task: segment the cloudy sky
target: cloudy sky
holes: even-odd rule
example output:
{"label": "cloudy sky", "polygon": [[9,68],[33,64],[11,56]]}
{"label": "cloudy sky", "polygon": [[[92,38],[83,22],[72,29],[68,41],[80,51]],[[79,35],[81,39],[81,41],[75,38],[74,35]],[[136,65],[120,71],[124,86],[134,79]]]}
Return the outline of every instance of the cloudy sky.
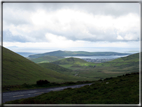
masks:
{"label": "cloudy sky", "polygon": [[34,52],[39,53],[52,51],[56,50],[87,51],[129,51],[139,51],[140,41],[140,3],[4,3],[3,6],[3,46],[12,50],[16,52]]}

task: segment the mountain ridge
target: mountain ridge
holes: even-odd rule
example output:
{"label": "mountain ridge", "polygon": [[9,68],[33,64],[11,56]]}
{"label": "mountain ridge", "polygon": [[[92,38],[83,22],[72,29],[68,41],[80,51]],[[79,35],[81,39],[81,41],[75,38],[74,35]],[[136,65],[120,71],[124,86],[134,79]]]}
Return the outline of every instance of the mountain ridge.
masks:
{"label": "mountain ridge", "polygon": [[51,56],[103,56],[118,55],[130,55],[130,53],[125,53],[111,52],[94,52],[80,51],[63,51],[59,50],[57,51],[47,52],[42,54],[38,54],[30,55],[27,57],[34,58],[39,58],[39,57],[48,55]]}

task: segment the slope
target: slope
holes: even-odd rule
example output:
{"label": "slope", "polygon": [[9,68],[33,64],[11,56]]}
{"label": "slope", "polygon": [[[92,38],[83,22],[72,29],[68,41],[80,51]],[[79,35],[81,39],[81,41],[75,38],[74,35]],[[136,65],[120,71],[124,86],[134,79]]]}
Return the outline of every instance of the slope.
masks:
{"label": "slope", "polygon": [[85,63],[87,62],[82,59],[70,57],[71,58],[66,58],[56,61],[55,61],[51,63],[58,64],[70,64],[81,63]]}
{"label": "slope", "polygon": [[71,88],[65,89],[61,91],[57,91],[46,93],[43,94],[35,97],[23,99],[12,101],[6,102],[6,104],[46,104],[139,104],[139,73],[130,73],[132,74],[128,74],[114,78],[108,78],[102,81],[95,81],[94,84],[93,84],[89,86],[85,86],[80,88],[72,89]]}
{"label": "slope", "polygon": [[73,81],[80,80],[83,78],[80,78],[69,76],[62,74],[59,73],[50,69],[48,69],[44,68],[33,62],[19,55],[14,52],[10,51],[10,50],[3,47],[2,48],[2,80],[3,86],[10,85],[16,85],[26,83],[31,84],[35,84],[37,80],[43,79],[41,80],[44,80],[45,79],[51,82],[58,82]]}
{"label": "slope", "polygon": [[57,61],[51,62],[51,63],[59,65],[66,68],[74,70],[78,69],[82,69],[82,67],[85,68],[83,67],[93,66],[94,64],[95,63],[88,62],[84,60],[83,59],[70,57],[71,58],[65,58]]}
{"label": "slope", "polygon": [[100,63],[94,63],[94,67],[87,68],[79,67],[83,69],[79,69],[75,71],[78,72],[78,76],[84,77],[97,78],[95,77],[99,78],[103,78],[116,76],[121,75],[126,73],[135,72],[139,72],[139,53],[131,55],[130,55],[126,57],[119,58],[108,62]]}
{"label": "slope", "polygon": [[43,56],[36,58],[30,58],[28,59],[36,63],[42,63],[49,62],[56,61],[60,59],[63,59],[65,57],[53,56],[45,55],[47,56]]}
{"label": "slope", "polygon": [[[110,77],[122,75],[126,73],[133,72],[138,72],[139,70],[139,53],[135,54],[133,54],[126,57],[119,58],[114,60],[102,63],[94,63],[82,61],[82,59],[68,58],[53,62],[51,63],[58,64],[60,66],[70,69],[71,69],[74,71],[70,74],[75,75],[81,77],[91,78],[94,79],[94,78],[97,79]],[[69,60],[72,59],[73,61]]]}
{"label": "slope", "polygon": [[132,72],[140,70],[139,69],[139,53],[135,53],[137,54],[134,54],[124,57],[119,58],[111,61],[98,64],[96,64],[96,67],[114,67],[118,69],[121,69],[118,71],[122,71],[120,70],[122,69],[126,69],[127,68],[128,69],[129,67],[129,71],[134,71]]}
{"label": "slope", "polygon": [[65,68],[55,64],[51,63],[39,63],[38,65],[42,66],[42,67],[50,69],[56,71],[60,73],[66,74],[70,75],[68,74],[72,74],[73,71],[70,69]]}

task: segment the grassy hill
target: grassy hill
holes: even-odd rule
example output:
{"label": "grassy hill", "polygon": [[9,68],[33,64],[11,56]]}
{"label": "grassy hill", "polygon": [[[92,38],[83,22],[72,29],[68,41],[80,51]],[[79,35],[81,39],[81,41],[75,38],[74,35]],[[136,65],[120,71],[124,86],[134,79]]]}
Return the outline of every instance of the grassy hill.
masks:
{"label": "grassy hill", "polygon": [[82,60],[84,59],[69,57],[71,58],[65,58],[57,61],[51,62],[51,63],[59,65],[66,68],[74,70],[81,69],[85,67],[92,66],[95,64],[90,62],[89,62]]}
{"label": "grassy hill", "polygon": [[8,104],[139,104],[139,73],[130,73],[132,74],[128,74],[121,76],[113,78],[108,78],[102,81],[95,81],[92,85],[74,89],[69,88],[61,91],[54,91],[40,95],[35,97],[24,99],[17,100],[8,102],[5,103]]}
{"label": "grassy hill", "polygon": [[[51,69],[54,70],[63,74],[71,75],[75,75],[76,73],[72,70],[74,69],[72,69],[68,66],[76,66],[81,64],[85,66],[85,64],[87,64],[89,63],[81,59],[77,58],[66,58],[56,61],[48,63],[39,63],[39,65],[45,68]],[[67,68],[66,66],[67,64]]]}
{"label": "grassy hill", "polygon": [[10,51],[10,50],[3,47],[2,48],[2,80],[3,86],[10,85],[17,85],[25,83],[30,84],[35,84],[37,80],[41,80],[39,79],[45,80],[45,79],[51,82],[59,82],[72,81],[76,81],[85,79],[86,78],[81,78],[70,76],[65,75],[50,69],[44,68],[37,64],[19,55],[14,52]]}
{"label": "grassy hill", "polygon": [[29,58],[30,60],[36,63],[40,63],[51,62],[56,61],[60,59],[63,59],[65,57],[53,56],[45,55],[47,56],[42,56],[38,58]]}
{"label": "grassy hill", "polygon": [[118,58],[119,59],[114,59],[114,60],[102,63],[94,63],[83,61],[82,59],[74,58],[67,58],[57,61],[51,63],[58,64],[60,66],[73,70],[74,71],[70,74],[82,77],[90,78],[95,79],[105,78],[110,77],[122,75],[126,73],[133,72],[138,72],[139,70],[139,53],[135,54],[133,54],[126,57]]}
{"label": "grassy hill", "polygon": [[120,58],[107,62],[96,64],[97,67],[114,67],[119,70],[116,70],[121,72],[121,69],[123,73],[124,69],[126,69],[124,70],[130,69],[128,70],[133,72],[136,71],[136,73],[139,69],[139,53],[135,53],[137,54],[133,54],[125,57]]}
{"label": "grassy hill", "polygon": [[38,65],[42,66],[42,67],[46,68],[57,71],[57,72],[70,75],[70,73],[71,75],[73,71],[70,69],[65,68],[55,64],[51,63],[39,63]]}
{"label": "grassy hill", "polygon": [[97,77],[101,77],[105,78],[107,76],[105,75],[110,76],[121,75],[126,73],[135,72],[139,72],[139,53],[131,55],[130,55],[126,57],[119,58],[111,61],[102,63],[98,63],[94,64],[94,68],[92,67],[91,69],[91,66],[89,71],[88,73],[85,69],[81,71],[78,71],[80,76],[85,77],[95,77],[92,75],[97,75]]}
{"label": "grassy hill", "polygon": [[66,58],[56,61],[52,62],[52,63],[60,65],[58,64],[70,64],[81,63],[85,63],[87,62],[82,59],[76,58],[70,57],[72,58]]}
{"label": "grassy hill", "polygon": [[41,54],[29,55],[30,58],[37,58],[43,56],[49,55],[50,56],[103,56],[118,55],[130,55],[128,53],[124,53],[110,52],[93,52],[79,51],[52,51],[54,52],[49,52]]}

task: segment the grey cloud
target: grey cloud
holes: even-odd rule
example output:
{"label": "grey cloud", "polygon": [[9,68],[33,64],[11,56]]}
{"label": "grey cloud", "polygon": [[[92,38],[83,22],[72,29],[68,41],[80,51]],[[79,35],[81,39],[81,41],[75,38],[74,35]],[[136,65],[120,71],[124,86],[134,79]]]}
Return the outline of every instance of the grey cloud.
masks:
{"label": "grey cloud", "polygon": [[[130,41],[139,41],[140,38],[139,39],[140,34],[139,36],[139,32],[134,31],[130,32],[119,33],[119,35],[120,35],[125,39],[121,40],[118,40],[117,37],[118,35],[116,30],[108,30],[104,32],[105,31],[99,31],[95,29],[91,28],[89,29],[88,30],[89,34],[93,36],[91,36],[87,35],[81,32],[74,31],[62,32],[52,31],[50,30],[49,32],[55,35],[62,36],[63,36],[70,40],[76,41],[78,40],[89,41],[93,42],[98,41],[107,41],[112,42],[116,41],[114,42],[125,41],[123,42]],[[125,38],[124,38],[128,33],[132,33],[130,34],[135,35],[132,40],[128,40]]]}
{"label": "grey cloud", "polygon": [[36,31],[28,33],[26,33],[26,32],[20,35],[12,35],[12,34],[9,30],[5,30],[4,32],[3,30],[3,41],[6,42],[46,42],[47,41],[45,37],[45,35],[46,31]]}
{"label": "grey cloud", "polygon": [[[23,24],[27,24],[31,23],[28,16],[32,13],[37,11],[38,9],[42,9],[47,11],[47,12],[51,11],[50,12],[65,8],[68,9],[73,9],[82,11],[95,15],[110,15],[114,17],[119,17],[117,16],[125,15],[130,13],[134,13],[139,15],[139,4],[137,3],[4,3],[3,13],[4,19],[5,20],[8,22],[6,23],[18,25]],[[14,12],[19,12],[19,15],[17,16],[18,15]]]}
{"label": "grey cloud", "polygon": [[27,36],[26,37],[32,42],[46,42],[47,41],[45,35],[48,30],[42,29],[44,30],[39,30],[28,33],[27,32]]}
{"label": "grey cloud", "polygon": [[[110,15],[115,17],[131,13],[134,13],[139,14],[139,8],[135,8],[139,6],[139,4],[137,3],[99,3],[94,5],[93,3],[91,4],[89,4],[88,7],[87,11],[89,12],[89,11],[93,14],[109,15]],[[85,8],[84,9],[85,11]]]}
{"label": "grey cloud", "polygon": [[18,26],[16,25],[26,24],[30,24],[31,23],[29,19],[28,18],[28,17],[30,13],[29,11],[23,10],[22,10],[19,8],[16,9],[16,5],[15,7],[11,7],[12,3],[11,5],[7,4],[9,5],[4,5],[3,12],[3,18],[4,22],[8,24],[12,24]]}
{"label": "grey cloud", "polygon": [[14,35],[14,37],[10,31],[3,31],[3,42],[29,42],[29,40],[19,35]]}
{"label": "grey cloud", "polygon": [[[47,12],[52,11],[54,11],[65,8],[68,9],[73,9],[83,11],[91,14],[98,15],[110,15],[115,17],[128,14],[131,13],[139,14],[139,3],[4,3],[3,9],[6,16],[5,19],[6,17],[10,18],[6,20],[12,21],[10,20],[18,19],[19,22],[13,21],[16,23],[24,23],[28,22],[29,24],[28,20],[22,22],[21,20],[20,22],[20,18],[23,19],[19,16],[12,16],[12,14],[10,13],[6,13],[8,12],[4,10],[12,10],[13,12],[18,11],[22,14],[21,15],[25,12],[35,12],[39,9],[43,9],[47,11]],[[27,17],[28,19],[28,13],[27,16],[25,18]]]}
{"label": "grey cloud", "polygon": [[5,8],[7,8],[17,10],[17,9],[23,11],[27,10],[30,11],[36,11],[38,9],[44,9],[50,11],[55,11],[59,9],[66,8],[81,10],[88,12],[90,12],[92,14],[97,14],[108,15],[112,15],[117,16],[130,13],[134,13],[139,14],[139,3],[5,3]]}
{"label": "grey cloud", "polygon": [[[8,24],[13,24],[17,26],[23,24],[27,25],[31,24],[30,20],[28,18],[28,15],[33,12],[34,12],[39,9],[44,9],[48,11],[54,11],[65,8],[68,9],[73,9],[82,11],[95,15],[99,14],[100,15],[110,15],[116,17],[130,13],[134,13],[139,14],[139,7],[138,9],[139,4],[137,3],[115,3],[117,4],[111,3],[38,3],[40,4],[34,3],[5,3],[4,6],[4,21]],[[56,29],[48,30],[50,29],[46,29],[30,32],[32,33],[24,33],[26,39],[23,39],[23,41],[29,41],[29,40],[33,42],[36,41],[46,41],[45,35],[46,33],[47,32],[55,34],[55,35],[64,36],[68,39],[73,40],[77,40],[96,41],[104,40],[109,41],[113,41],[117,40],[117,35],[116,31],[113,31],[109,30],[105,33],[101,31],[98,31],[92,28],[87,28],[88,32],[92,35],[95,35],[91,37],[89,36],[79,32],[80,31],[70,31],[64,32],[56,31]],[[15,16],[18,14],[14,13],[16,14],[13,13],[18,11],[19,12],[19,16]],[[14,12],[9,12],[7,11],[11,10]],[[22,39],[19,39],[19,41],[22,41]],[[9,36],[6,33],[7,37]],[[120,34],[123,35],[127,35],[125,34]],[[5,38],[5,40],[9,40],[7,39]],[[22,14],[26,13],[25,14],[25,15]],[[25,16],[26,14],[27,16]],[[15,38],[14,40],[16,40]],[[135,33],[136,35],[136,32]],[[18,39],[17,40],[18,42]]]}

